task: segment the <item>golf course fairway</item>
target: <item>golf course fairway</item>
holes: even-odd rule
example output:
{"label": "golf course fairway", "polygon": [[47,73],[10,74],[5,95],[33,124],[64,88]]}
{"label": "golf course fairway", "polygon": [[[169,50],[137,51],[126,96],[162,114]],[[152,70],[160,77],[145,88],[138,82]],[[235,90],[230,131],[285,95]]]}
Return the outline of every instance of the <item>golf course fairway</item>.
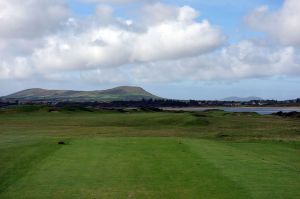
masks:
{"label": "golf course fairway", "polygon": [[[90,113],[82,112],[72,113],[68,112],[52,113],[40,111],[30,113],[14,112],[0,114],[0,199],[38,199],[111,198],[167,198],[240,199],[252,198],[257,199],[295,199],[300,198],[300,143],[298,139],[300,126],[297,119],[285,119],[269,116],[228,114],[224,112],[216,111],[204,113],[200,116],[189,113],[157,113],[153,112],[123,113]],[[238,123],[244,121],[249,121],[243,126]],[[62,146],[57,143],[61,140],[65,141]],[[269,126],[264,124],[264,120],[269,121]],[[264,127],[265,134],[261,133]]]}

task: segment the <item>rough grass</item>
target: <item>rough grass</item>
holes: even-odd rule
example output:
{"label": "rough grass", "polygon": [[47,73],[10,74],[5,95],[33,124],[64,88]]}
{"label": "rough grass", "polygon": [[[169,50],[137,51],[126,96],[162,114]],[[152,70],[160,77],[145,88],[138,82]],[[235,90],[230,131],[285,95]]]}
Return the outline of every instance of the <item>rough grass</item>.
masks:
{"label": "rough grass", "polygon": [[[93,112],[64,110],[60,112],[48,112],[46,107],[30,111],[26,110],[2,111],[0,118],[0,198],[14,199],[25,198],[31,199],[40,198],[170,198],[252,198],[259,199],[300,198],[300,146],[299,137],[300,122],[296,119],[288,119],[272,116],[262,116],[247,113],[229,114],[222,111],[216,111],[199,113],[143,112],[132,112],[120,113],[107,111]],[[61,146],[56,143],[62,139],[67,143]]]}
{"label": "rough grass", "polygon": [[228,113],[221,111],[212,111],[201,113],[184,113],[162,112],[139,112],[95,111],[96,112],[68,109],[64,109],[59,112],[48,112],[45,107],[39,107],[39,109],[35,108],[21,108],[10,110],[0,112],[0,127],[1,125],[0,135],[34,135],[61,136],[65,137],[70,136],[119,136],[123,137],[130,136],[156,136],[208,138],[239,140],[243,139],[247,140],[252,139],[291,140],[300,140],[300,124],[299,119],[292,119],[273,116],[262,116],[251,113]]}

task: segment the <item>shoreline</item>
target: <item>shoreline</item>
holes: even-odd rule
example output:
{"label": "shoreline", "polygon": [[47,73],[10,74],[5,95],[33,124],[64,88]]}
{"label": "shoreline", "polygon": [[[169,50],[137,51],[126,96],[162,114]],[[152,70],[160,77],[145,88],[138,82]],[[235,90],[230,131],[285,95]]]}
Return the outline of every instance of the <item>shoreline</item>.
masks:
{"label": "shoreline", "polygon": [[269,109],[274,108],[272,109],[277,108],[294,109],[300,109],[300,106],[200,106],[202,107],[196,106],[192,106],[188,107],[157,107],[162,109],[171,108],[185,108],[202,109],[210,109],[227,108],[259,108],[257,109],[262,108],[271,108]]}

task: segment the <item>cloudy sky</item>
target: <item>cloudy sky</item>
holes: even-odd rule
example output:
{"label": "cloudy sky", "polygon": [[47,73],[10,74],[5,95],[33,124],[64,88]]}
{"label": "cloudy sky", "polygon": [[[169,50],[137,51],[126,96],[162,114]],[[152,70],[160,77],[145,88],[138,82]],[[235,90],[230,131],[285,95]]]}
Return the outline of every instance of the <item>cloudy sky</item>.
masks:
{"label": "cloudy sky", "polygon": [[34,87],[54,89],[94,90],[108,88],[121,85],[131,85],[140,86],[162,97],[186,99],[219,99],[230,96],[256,96],[275,99],[300,98],[300,0],[212,0],[208,1],[200,0],[95,0],[0,0],[0,95],[5,95],[23,89]]}

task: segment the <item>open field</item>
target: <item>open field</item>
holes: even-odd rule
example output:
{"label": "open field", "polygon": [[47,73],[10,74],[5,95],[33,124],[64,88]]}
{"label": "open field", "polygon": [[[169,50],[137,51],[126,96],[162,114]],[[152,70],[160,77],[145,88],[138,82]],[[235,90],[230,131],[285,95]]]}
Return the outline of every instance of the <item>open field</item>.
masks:
{"label": "open field", "polygon": [[[231,198],[292,199],[300,198],[300,119],[291,119],[272,116],[262,116],[252,113],[228,113],[221,111],[213,111],[197,113],[149,112],[132,111],[128,112],[106,111],[87,112],[78,110],[54,112],[48,112],[46,107],[38,110],[26,109],[5,110],[0,112],[0,199],[37,198],[170,198]],[[61,146],[56,143],[60,140],[64,140],[67,144]]]}

